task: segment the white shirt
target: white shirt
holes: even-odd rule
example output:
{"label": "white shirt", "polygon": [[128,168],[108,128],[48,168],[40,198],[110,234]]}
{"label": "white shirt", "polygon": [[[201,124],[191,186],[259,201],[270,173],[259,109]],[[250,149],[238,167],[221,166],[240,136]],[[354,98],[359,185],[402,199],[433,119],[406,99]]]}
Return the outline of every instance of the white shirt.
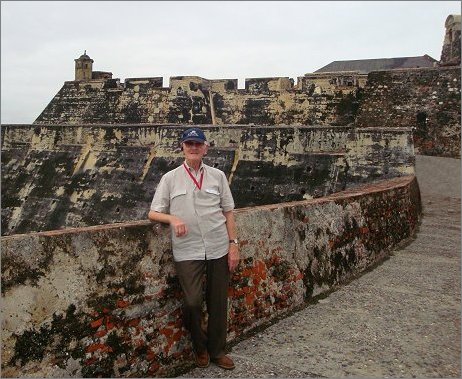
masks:
{"label": "white shirt", "polygon": [[[184,164],[168,172],[161,178],[152,201],[150,210],[158,212],[171,214],[185,221],[188,231],[185,236],[177,237],[172,229],[172,248],[175,261],[215,259],[220,258],[228,253],[229,239],[226,224],[226,219],[223,213],[234,209],[235,205],[225,174],[220,170],[201,163],[198,174],[185,163]],[[200,191],[186,170],[187,168],[200,185],[200,175],[203,173],[203,181]]]}

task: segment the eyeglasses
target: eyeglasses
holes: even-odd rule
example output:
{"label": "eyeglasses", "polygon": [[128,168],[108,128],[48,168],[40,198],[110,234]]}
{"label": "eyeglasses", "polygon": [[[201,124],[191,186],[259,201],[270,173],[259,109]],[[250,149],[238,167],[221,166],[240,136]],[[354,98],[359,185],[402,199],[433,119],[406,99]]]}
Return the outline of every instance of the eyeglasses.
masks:
{"label": "eyeglasses", "polygon": [[201,147],[205,144],[201,142],[191,141],[186,141],[184,142],[183,142],[186,146],[191,147]]}

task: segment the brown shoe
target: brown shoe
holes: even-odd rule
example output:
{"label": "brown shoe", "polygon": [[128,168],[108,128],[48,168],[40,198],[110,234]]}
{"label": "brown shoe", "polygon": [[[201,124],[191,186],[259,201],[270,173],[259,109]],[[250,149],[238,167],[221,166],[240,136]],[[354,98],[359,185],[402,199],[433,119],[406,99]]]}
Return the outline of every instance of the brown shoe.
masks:
{"label": "brown shoe", "polygon": [[218,358],[212,358],[211,361],[220,367],[227,370],[231,370],[235,368],[235,365],[232,359],[229,357],[225,355]]}
{"label": "brown shoe", "polygon": [[197,367],[202,368],[206,368],[209,366],[210,362],[210,358],[208,353],[206,349],[204,352],[200,353],[194,353],[194,357]]}

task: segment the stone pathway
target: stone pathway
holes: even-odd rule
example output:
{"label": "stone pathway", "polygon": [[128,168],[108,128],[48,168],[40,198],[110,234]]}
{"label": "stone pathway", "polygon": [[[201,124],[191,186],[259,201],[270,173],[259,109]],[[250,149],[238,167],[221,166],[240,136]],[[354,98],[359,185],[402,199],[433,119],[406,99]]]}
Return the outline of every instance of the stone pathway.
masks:
{"label": "stone pathway", "polygon": [[331,294],[326,298],[284,319],[234,346],[230,355],[235,359],[236,369],[232,371],[225,371],[212,364],[208,369],[193,369],[182,376],[211,378],[224,377],[282,378],[301,377],[444,377],[461,377],[461,268],[460,159],[417,156],[416,169],[422,196],[424,210],[422,223],[415,240],[405,248],[395,251],[394,255],[377,268]]}

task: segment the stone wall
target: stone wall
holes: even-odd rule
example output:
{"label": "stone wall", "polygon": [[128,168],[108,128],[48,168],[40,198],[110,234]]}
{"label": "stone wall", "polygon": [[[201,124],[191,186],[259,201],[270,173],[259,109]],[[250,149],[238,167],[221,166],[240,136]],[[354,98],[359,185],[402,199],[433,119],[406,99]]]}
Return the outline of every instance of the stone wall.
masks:
{"label": "stone wall", "polygon": [[329,93],[334,96],[339,91],[346,95],[350,94],[356,94],[357,88],[364,88],[367,81],[367,74],[362,74],[357,71],[339,71],[341,72],[336,72],[326,73],[328,72],[310,73],[306,74],[302,77],[298,77],[298,85],[301,90],[309,90],[316,94]]}
{"label": "stone wall", "polygon": [[446,30],[443,45],[440,62],[441,65],[460,65],[461,61],[461,15],[449,15],[446,20],[445,25]]}
{"label": "stone wall", "polygon": [[[174,375],[176,370],[192,365],[191,344],[181,321],[181,294],[172,262],[168,230],[164,225],[141,222],[1,237],[2,281],[2,377],[145,377]],[[314,297],[332,289],[384,259],[391,248],[413,236],[421,213],[420,194],[415,176],[406,176],[331,195],[326,198],[236,210],[236,217],[242,260],[232,279],[229,294],[229,319],[228,340],[232,342],[245,333],[295,309]]]}
{"label": "stone wall", "polygon": [[237,79],[226,79],[210,80],[193,76],[180,76],[170,78],[170,87],[162,88],[162,78],[150,78],[128,79],[122,85],[119,79],[78,81],[67,81],[34,123],[39,124],[100,124],[149,123],[212,124],[216,125],[235,124],[278,125],[347,125],[353,121],[357,107],[357,87],[350,87],[348,91],[329,91],[325,93],[314,93],[314,87],[306,86],[302,89],[295,88],[289,78],[266,78],[246,79],[246,90],[237,89]]}
{"label": "stone wall", "polygon": [[[183,159],[177,139],[184,126],[120,125],[75,126],[50,125],[2,125],[1,175],[2,183],[2,234],[6,235],[145,219],[158,182],[164,173],[180,165]],[[217,127],[204,126],[212,147],[204,161],[224,171],[228,178],[237,208],[321,197],[362,183],[414,173],[414,154],[410,130],[391,128],[365,128],[358,130],[351,127],[255,127],[234,125]]]}
{"label": "stone wall", "polygon": [[460,121],[461,107],[461,75],[460,66],[454,67],[429,68],[373,72],[369,74],[368,81],[364,90],[364,95],[358,113],[356,123],[357,127],[376,127],[385,128],[399,125],[415,128],[414,136],[416,152],[421,154],[451,157],[460,157],[461,127]]}
{"label": "stone wall", "polygon": [[358,127],[410,127],[416,129],[415,144],[420,154],[460,157],[460,67],[448,67],[396,70],[371,72],[367,77],[354,72],[313,74],[300,77],[296,87],[288,78],[262,78],[246,79],[246,90],[237,89],[237,79],[209,80],[197,77],[172,77],[169,88],[162,88],[162,78],[129,78],[122,84],[116,79],[65,82],[64,86],[36,120],[34,124],[128,124],[132,123],[153,124],[173,123],[177,124],[250,125],[314,125],[325,126],[354,124]]}
{"label": "stone wall", "polygon": [[121,83],[119,79],[112,79],[112,74],[104,72],[94,76],[92,80],[77,80],[82,77],[77,68],[83,61],[94,63],[85,53],[76,61],[76,81],[67,81],[33,124],[131,124],[135,123],[152,124],[172,123],[176,124],[249,125],[315,125],[326,126],[355,124],[360,127],[408,127],[416,129],[415,144],[420,154],[460,157],[460,51],[461,15],[448,15],[445,24],[445,34],[440,61],[436,68],[392,70],[372,72],[368,75],[352,72],[311,73],[298,78],[297,86],[290,77],[249,78],[245,80],[245,90],[238,89],[238,79],[218,79],[210,80],[195,76],[182,76],[170,77],[170,87],[163,87],[162,78],[130,78]]}

